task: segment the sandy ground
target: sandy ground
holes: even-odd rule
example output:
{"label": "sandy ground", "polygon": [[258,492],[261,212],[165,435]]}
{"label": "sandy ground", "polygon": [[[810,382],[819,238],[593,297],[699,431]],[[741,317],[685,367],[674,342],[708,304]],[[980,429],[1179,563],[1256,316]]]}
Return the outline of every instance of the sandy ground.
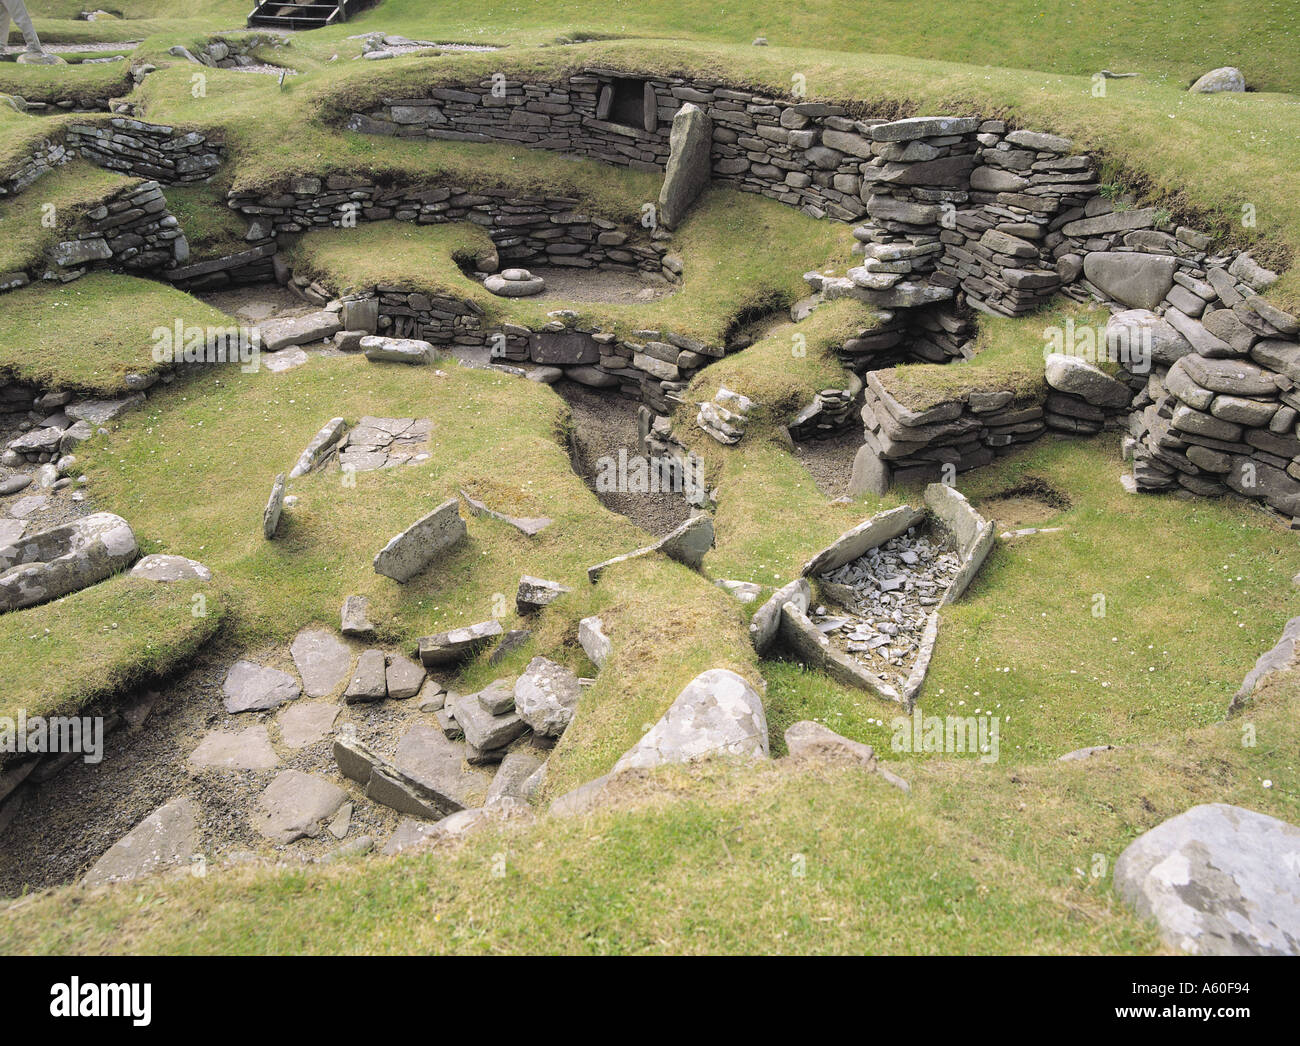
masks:
{"label": "sandy ground", "polygon": [[863,435],[857,424],[850,424],[846,429],[829,439],[800,442],[795,444],[795,456],[811,475],[818,489],[830,500],[847,496],[854,458],[863,444]]}

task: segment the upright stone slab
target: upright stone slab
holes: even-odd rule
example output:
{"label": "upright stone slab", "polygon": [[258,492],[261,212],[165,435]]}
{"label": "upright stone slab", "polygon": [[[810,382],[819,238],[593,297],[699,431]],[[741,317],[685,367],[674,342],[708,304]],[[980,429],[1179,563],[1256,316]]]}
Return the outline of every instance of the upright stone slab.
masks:
{"label": "upright stone slab", "polygon": [[459,514],[458,499],[451,498],[390,541],[374,558],[374,571],[404,584],[422,571],[442,552],[458,544],[466,535],[467,529]]}
{"label": "upright stone slab", "polygon": [[670,137],[670,154],[659,199],[661,222],[669,229],[676,228],[686,214],[691,205],[710,181],[713,126],[710,118],[700,107],[688,102],[682,106],[674,116]]}

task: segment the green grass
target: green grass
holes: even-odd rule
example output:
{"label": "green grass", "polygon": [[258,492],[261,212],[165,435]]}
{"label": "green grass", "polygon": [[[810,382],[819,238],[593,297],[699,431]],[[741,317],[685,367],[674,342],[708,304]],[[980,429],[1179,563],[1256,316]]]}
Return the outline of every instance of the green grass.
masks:
{"label": "green grass", "polygon": [[[800,275],[808,267],[846,260],[851,240],[844,225],[817,222],[781,204],[725,190],[713,190],[704,196],[677,232],[671,245],[685,263],[680,291],[652,303],[625,305],[566,303],[550,297],[540,300],[499,298],[462,273],[456,262],[492,246],[485,232],[473,223],[421,226],[400,222],[360,223],[356,228],[324,230],[303,235],[288,255],[296,273],[300,267],[338,293],[389,284],[472,301],[483,311],[486,323],[513,322],[537,329],[549,322],[548,312],[563,306],[576,314],[578,323],[626,335],[638,329],[659,329],[721,345],[729,329],[743,315],[787,306],[808,290]],[[824,387],[834,372],[823,363],[817,371],[827,377],[817,388]],[[735,249],[738,236],[751,245],[745,252]],[[635,211],[637,196],[626,201],[627,210]],[[817,356],[820,342],[810,352]]]}
{"label": "green grass", "polygon": [[178,318],[187,326],[227,326],[232,322],[226,315],[169,286],[129,276],[97,271],[70,283],[35,283],[4,295],[0,316],[0,373],[47,388],[77,390],[90,393],[112,394],[124,391],[127,374],[149,374],[165,366],[153,359],[155,327],[173,328]]}
{"label": "green grass", "polygon": [[[1044,375],[1047,327],[1064,330],[1067,322],[1073,321],[1076,331],[1086,326],[1104,331],[1109,314],[1105,308],[1063,301],[1045,306],[1032,315],[1017,318],[980,316],[974,357],[941,364],[902,364],[877,372],[877,377],[902,404],[919,412],[944,402],[964,397],[973,391],[1013,391],[1016,403],[1042,403],[1048,391]],[[1115,369],[1103,360],[1102,369]],[[1098,344],[1105,346],[1104,336]]]}
{"label": "green grass", "polygon": [[[0,700],[0,717],[15,717],[21,708],[28,717],[75,714],[93,702],[110,702],[136,687],[185,668],[222,624],[225,610],[218,583],[185,582],[159,583],[118,576],[53,602],[7,614],[0,618],[0,657],[5,665],[7,682]],[[136,530],[138,541],[146,536]],[[203,603],[193,601],[201,593]]]}
{"label": "green grass", "polygon": [[226,205],[224,185],[220,181],[188,186],[167,186],[164,190],[169,212],[177,218],[191,250],[191,260],[196,261],[240,252],[248,247],[245,237],[248,230],[248,222],[246,218]]}

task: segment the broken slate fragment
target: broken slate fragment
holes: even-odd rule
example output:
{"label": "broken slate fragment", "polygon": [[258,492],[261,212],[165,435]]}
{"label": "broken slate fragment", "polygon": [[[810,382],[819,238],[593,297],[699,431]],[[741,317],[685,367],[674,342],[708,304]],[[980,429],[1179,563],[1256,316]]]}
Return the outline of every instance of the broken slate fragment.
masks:
{"label": "broken slate fragment", "polygon": [[345,598],[341,613],[341,630],[343,635],[351,637],[367,638],[373,635],[376,628],[369,618],[369,601],[366,597],[358,595],[351,595]]}
{"label": "broken slate fragment", "polygon": [[489,620],[422,638],[418,641],[418,657],[426,668],[454,664],[467,659],[494,638],[503,634],[503,627],[498,619]]}
{"label": "broken slate fragment", "polygon": [[286,476],[282,473],[275,477],[268,501],[264,510],[263,523],[264,535],[266,539],[273,539],[278,528],[284,505]]}
{"label": "broken slate fragment", "polygon": [[364,652],[359,659],[354,674],[344,694],[344,699],[347,704],[383,700],[387,694],[386,677],[386,659],[382,650],[371,649]]}
{"label": "broken slate fragment", "polygon": [[519,613],[529,613],[538,611],[553,602],[561,596],[573,590],[556,582],[525,575],[520,580],[517,591],[516,604]]}
{"label": "broken slate fragment", "polygon": [[325,778],[295,770],[285,770],[276,777],[260,797],[258,807],[251,818],[254,830],[278,845],[286,845],[300,838],[317,836],[322,829],[322,823],[333,816],[346,799],[346,792]]}
{"label": "broken slate fragment", "polygon": [[567,668],[543,657],[535,657],[514,685],[514,705],[521,718],[540,736],[560,736],[572,720],[581,692],[576,675]]}
{"label": "broken slate fragment", "polygon": [[386,672],[387,688],[389,699],[404,700],[414,696],[420,691],[426,677],[426,672],[422,666],[399,654],[389,654]]}

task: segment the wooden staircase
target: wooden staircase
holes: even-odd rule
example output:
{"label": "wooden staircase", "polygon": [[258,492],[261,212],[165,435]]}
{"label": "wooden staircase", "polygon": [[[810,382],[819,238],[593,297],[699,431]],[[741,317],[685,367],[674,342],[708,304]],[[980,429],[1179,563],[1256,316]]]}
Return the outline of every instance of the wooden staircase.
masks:
{"label": "wooden staircase", "polygon": [[258,0],[256,6],[247,18],[248,28],[270,28],[299,31],[311,30],[345,22],[351,14],[366,5],[366,0],[334,0],[330,2],[311,3],[298,0]]}

